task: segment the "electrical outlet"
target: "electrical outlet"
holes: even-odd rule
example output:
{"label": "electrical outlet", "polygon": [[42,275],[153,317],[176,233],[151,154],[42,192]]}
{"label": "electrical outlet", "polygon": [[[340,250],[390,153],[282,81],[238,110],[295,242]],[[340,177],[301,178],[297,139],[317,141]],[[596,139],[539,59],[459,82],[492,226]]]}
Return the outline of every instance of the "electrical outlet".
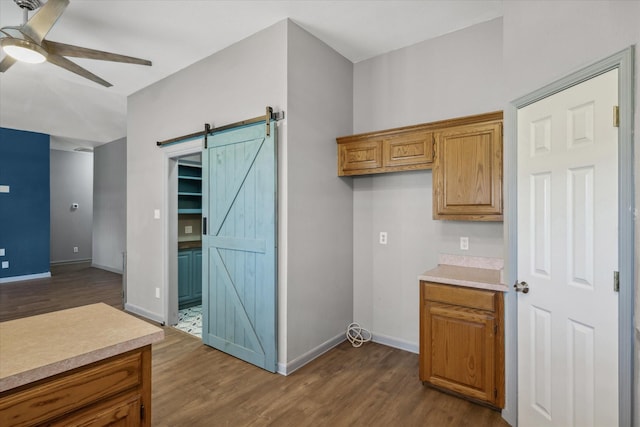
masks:
{"label": "electrical outlet", "polygon": [[155,296],[158,300],[160,297],[160,289],[161,288],[157,287],[155,289]]}
{"label": "electrical outlet", "polygon": [[379,237],[379,243],[385,245],[387,244],[387,232],[380,232]]}
{"label": "electrical outlet", "polygon": [[80,252],[79,251],[79,248],[76,246],[73,247],[73,252],[76,253]]}
{"label": "electrical outlet", "polygon": [[189,226],[185,226],[185,234],[191,234],[193,233],[193,229],[191,225],[187,225]]}
{"label": "electrical outlet", "polygon": [[2,269],[6,269],[9,268],[9,262],[7,261],[2,261]]}
{"label": "electrical outlet", "polygon": [[460,249],[463,250],[469,250],[469,238],[467,237],[460,237]]}
{"label": "electrical outlet", "polygon": [[5,256],[5,250],[4,248],[0,248],[0,256]]}

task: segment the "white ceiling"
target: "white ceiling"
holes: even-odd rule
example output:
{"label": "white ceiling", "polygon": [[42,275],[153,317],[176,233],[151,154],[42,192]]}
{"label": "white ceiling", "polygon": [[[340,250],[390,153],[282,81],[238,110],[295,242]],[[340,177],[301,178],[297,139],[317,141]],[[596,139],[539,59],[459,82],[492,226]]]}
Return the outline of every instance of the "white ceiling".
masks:
{"label": "white ceiling", "polygon": [[[17,63],[6,72],[0,74],[0,126],[51,134],[57,142],[73,146],[95,146],[124,137],[126,133],[126,97],[131,94],[285,18],[289,18],[355,63],[406,46],[501,16],[503,0],[319,1],[122,0],[71,0],[70,5],[48,35],[46,39],[152,60],[153,67],[80,59],[71,59],[114,85],[110,88],[105,88],[48,63],[34,65]],[[11,0],[0,0],[0,27],[22,24],[22,10]]]}

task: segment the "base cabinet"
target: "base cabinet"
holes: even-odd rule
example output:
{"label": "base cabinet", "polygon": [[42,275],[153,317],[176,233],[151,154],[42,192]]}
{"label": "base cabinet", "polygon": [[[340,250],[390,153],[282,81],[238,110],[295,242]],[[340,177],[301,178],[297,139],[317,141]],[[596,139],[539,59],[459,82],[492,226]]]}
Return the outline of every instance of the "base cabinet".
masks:
{"label": "base cabinet", "polygon": [[0,394],[0,425],[8,427],[13,426],[121,426],[132,427],[151,426],[151,345],[119,355],[12,390]]}
{"label": "base cabinet", "polygon": [[178,251],[178,300],[180,309],[187,308],[196,305],[202,304],[202,251],[200,247],[195,249],[183,249]]}
{"label": "base cabinet", "polygon": [[502,408],[504,404],[504,362],[503,323],[503,296],[501,292],[484,290],[422,281],[420,285],[420,379],[426,384],[473,400],[497,408]]}

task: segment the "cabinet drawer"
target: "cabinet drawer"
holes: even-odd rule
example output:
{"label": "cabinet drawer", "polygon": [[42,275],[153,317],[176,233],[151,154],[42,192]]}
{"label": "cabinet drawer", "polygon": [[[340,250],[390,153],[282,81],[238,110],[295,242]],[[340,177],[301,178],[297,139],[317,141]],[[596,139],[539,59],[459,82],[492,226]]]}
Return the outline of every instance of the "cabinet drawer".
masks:
{"label": "cabinet drawer", "polygon": [[69,416],[65,416],[49,424],[48,427],[64,427],[77,426],[88,427],[109,426],[136,427],[141,425],[141,400],[140,395],[134,394],[105,401],[84,410],[79,411]]}
{"label": "cabinet drawer", "polygon": [[34,425],[63,415],[132,388],[140,386],[142,382],[141,374],[142,356],[139,350],[118,356],[53,377],[36,386],[0,398],[0,426],[17,426]]}
{"label": "cabinet drawer", "polygon": [[424,300],[433,301],[483,310],[494,312],[496,311],[496,296],[497,292],[451,285],[440,284],[422,281],[422,285],[424,288]]}
{"label": "cabinet drawer", "polygon": [[382,153],[380,141],[366,141],[368,142],[363,142],[348,144],[343,144],[339,145],[340,164],[343,171],[349,171],[373,169],[382,167]]}
{"label": "cabinet drawer", "polygon": [[411,165],[429,163],[433,162],[433,137],[431,132],[415,132],[388,138],[383,141],[383,163],[385,167]]}

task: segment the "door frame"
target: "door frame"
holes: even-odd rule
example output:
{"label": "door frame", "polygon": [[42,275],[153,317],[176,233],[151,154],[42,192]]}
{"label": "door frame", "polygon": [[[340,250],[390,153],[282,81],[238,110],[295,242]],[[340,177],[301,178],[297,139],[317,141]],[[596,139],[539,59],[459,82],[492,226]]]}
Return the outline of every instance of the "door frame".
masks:
{"label": "door frame", "polygon": [[[518,277],[517,258],[517,110],[535,102],[614,69],[618,68],[619,116],[619,149],[618,153],[619,173],[618,179],[619,191],[618,211],[619,223],[618,244],[620,281],[618,323],[619,327],[618,338],[619,345],[618,354],[619,426],[632,426],[634,394],[634,342],[633,319],[635,282],[634,249],[634,226],[635,204],[633,164],[634,76],[634,45],[510,102],[504,119],[508,125],[505,137],[504,154],[506,214],[505,227],[507,284],[515,283]],[[509,397],[518,396],[517,370],[517,295],[513,290],[505,294],[506,342],[506,368],[507,408],[513,423],[517,425],[517,397],[515,403]]]}
{"label": "door frame", "polygon": [[169,326],[177,323],[178,299],[178,269],[177,264],[178,248],[178,216],[177,212],[178,172],[178,158],[203,152],[203,138],[199,137],[192,140],[186,140],[170,145],[165,146],[163,152],[164,185],[163,192],[164,197],[162,209],[165,215],[161,215],[163,223],[163,241],[164,255],[163,287],[161,291],[163,298],[163,309],[164,323]]}

